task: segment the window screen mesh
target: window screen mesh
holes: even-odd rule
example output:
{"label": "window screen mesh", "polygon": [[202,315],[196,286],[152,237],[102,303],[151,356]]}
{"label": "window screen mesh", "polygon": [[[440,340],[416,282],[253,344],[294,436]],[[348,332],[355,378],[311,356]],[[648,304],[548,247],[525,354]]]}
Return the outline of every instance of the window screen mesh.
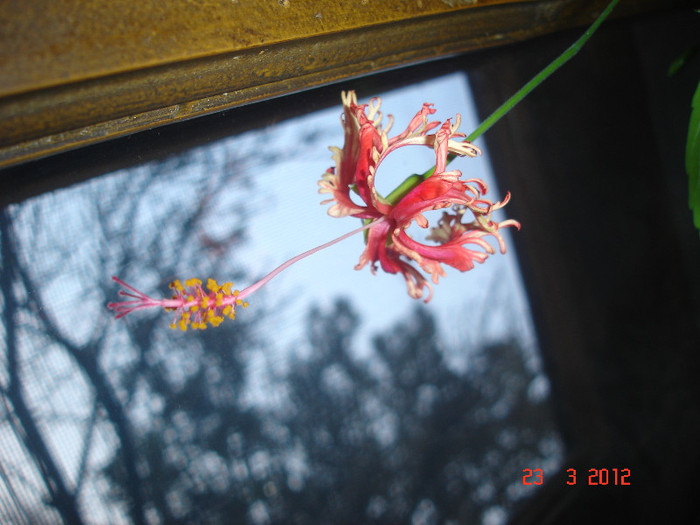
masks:
{"label": "window screen mesh", "polygon": [[[343,145],[338,107],[190,150],[14,205],[2,211],[0,382],[0,522],[53,524],[60,520],[90,523],[320,523],[324,522],[501,523],[534,491],[522,483],[523,468],[558,469],[564,452],[548,406],[548,382],[543,373],[511,243],[508,255],[496,255],[470,273],[448,272],[428,305],[409,299],[400,276],[352,270],[364,246],[361,233],[292,267],[250,298],[251,306],[217,328],[185,333],[170,330],[168,313],[139,312],[117,322],[104,305],[118,293],[110,278],[114,274],[152,296],[168,296],[167,284],[175,278],[210,277],[244,287],[290,257],[358,227],[358,220],[329,218],[315,183],[331,162],[328,145]],[[462,112],[464,132],[476,127],[465,76],[453,75],[382,95],[384,110],[395,115],[400,130],[425,100],[435,103],[441,120]],[[405,153],[385,169],[387,189],[406,175],[429,168],[431,155]],[[468,176],[485,178],[498,198],[486,155],[454,164]]]}

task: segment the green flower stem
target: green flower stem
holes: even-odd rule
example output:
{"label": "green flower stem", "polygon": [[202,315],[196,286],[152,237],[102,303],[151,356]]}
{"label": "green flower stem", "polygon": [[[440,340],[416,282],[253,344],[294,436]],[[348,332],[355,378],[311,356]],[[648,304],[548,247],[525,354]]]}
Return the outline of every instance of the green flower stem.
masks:
{"label": "green flower stem", "polygon": [[[399,202],[403,197],[427,177],[424,175],[413,174],[409,176],[385,198],[392,206]],[[434,168],[432,168],[433,172]]]}
{"label": "green flower stem", "polygon": [[465,140],[472,142],[490,128],[535,88],[565,63],[576,55],[587,41],[594,33],[615,7],[620,0],[613,0],[581,37],[559,56],[532,79],[515,94],[510,98],[477,127],[477,129],[468,136]]}
{"label": "green flower stem", "polygon": [[[606,8],[580,38],[534,77],[497,109],[474,130],[465,140],[472,142],[489,129],[535,88],[565,63],[576,55],[586,42],[590,38],[619,2],[619,0],[612,0]],[[434,174],[434,166],[422,175],[411,175],[386,197],[390,204],[394,205],[422,181]],[[454,159],[455,155],[449,154],[448,163]]]}

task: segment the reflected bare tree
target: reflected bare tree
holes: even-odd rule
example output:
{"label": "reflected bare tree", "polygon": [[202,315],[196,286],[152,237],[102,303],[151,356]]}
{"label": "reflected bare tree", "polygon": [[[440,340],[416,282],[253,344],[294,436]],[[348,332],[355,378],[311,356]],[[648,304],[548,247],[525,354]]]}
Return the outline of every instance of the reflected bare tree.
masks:
{"label": "reflected bare tree", "polygon": [[[111,521],[110,498],[126,509],[132,523],[139,524],[171,519],[173,504],[153,505],[166,497],[159,490],[163,486],[147,452],[153,446],[155,427],[144,433],[139,421],[150,411],[162,417],[175,417],[174,407],[188,399],[187,391],[172,392],[183,386],[181,380],[205,382],[212,389],[211,368],[233,377],[243,369],[239,357],[227,358],[224,353],[234,354],[240,337],[247,329],[244,321],[238,323],[234,334],[205,337],[186,342],[176,335],[170,341],[162,336],[163,319],[144,318],[117,327],[103,305],[115,292],[108,279],[111,273],[127,276],[140,267],[165,294],[165,280],[187,268],[195,273],[204,269],[210,275],[229,275],[232,244],[244,237],[245,194],[224,196],[223,188],[247,186],[241,178],[247,163],[226,150],[222,159],[197,151],[85,186],[68,200],[43,199],[1,211],[0,222],[2,274],[3,370],[0,376],[6,420],[0,432],[14,435],[23,447],[24,458],[13,457],[3,492],[17,495],[13,521],[20,519],[23,509],[45,500],[45,522],[55,523],[54,507],[66,523]],[[105,471],[110,475],[119,472],[121,482],[111,493],[87,494],[108,479],[100,471],[106,453],[114,457]],[[58,311],[55,293],[78,295],[77,303],[84,311]],[[167,188],[173,173],[184,173],[186,192],[180,199]],[[221,356],[212,368],[212,354],[194,362],[186,353],[203,356],[205,347],[218,348]],[[182,370],[178,358],[190,365],[187,373],[179,372],[180,379],[174,381],[172,370]],[[95,496],[103,498],[102,517],[92,509]],[[169,400],[155,411],[147,405],[158,398]],[[64,397],[80,401],[61,413]],[[70,426],[70,437],[55,429]],[[167,352],[172,344],[180,345],[179,352]],[[139,220],[151,225],[138,228]]]}
{"label": "reflected bare tree", "polygon": [[[448,351],[470,351],[446,348],[428,311],[417,309],[409,318],[376,336],[364,360],[356,356],[358,318],[349,303],[339,300],[329,309],[312,308],[308,316],[308,357],[293,360],[288,369],[269,374],[279,402],[273,406],[248,401],[251,354],[265,346],[246,317],[197,334],[165,331],[162,316],[137,315],[115,324],[103,306],[116,290],[106,284],[113,273],[141,288],[168,295],[167,282],[176,276],[246,277],[230,265],[245,238],[245,204],[254,205],[245,189],[246,158],[225,151],[225,158],[192,152],[91,186],[73,196],[71,214],[50,199],[7,210],[0,215],[1,291],[4,344],[0,384],[5,422],[0,423],[0,436],[14,435],[30,465],[2,463],[3,482],[16,497],[18,510],[10,521],[54,523],[59,516],[67,523],[100,523],[127,521],[135,524],[182,523],[396,523],[479,522],[488,508],[511,508],[518,500],[522,469],[556,455],[557,440],[543,398],[531,395],[538,378],[515,342],[492,343],[473,354],[467,372],[456,371],[444,361]],[[78,297],[66,311],[56,305],[55,297]],[[170,177],[179,173],[176,194]],[[41,497],[22,496],[33,490]]]}
{"label": "reflected bare tree", "polygon": [[446,365],[444,349],[432,318],[426,310],[416,309],[410,319],[386,330],[374,339],[374,358],[357,362],[350,349],[357,321],[349,305],[341,300],[329,312],[313,311],[308,319],[312,356],[296,364],[287,379],[292,408],[286,410],[287,442],[300,444],[299,456],[304,458],[303,480],[288,484],[286,494],[289,499],[288,515],[297,523],[445,523],[479,523],[490,508],[513,509],[521,495],[523,465],[544,465],[561,453],[544,397],[530,395],[540,378],[527,365],[524,352],[514,341],[487,345],[475,352],[468,372],[458,373]]}
{"label": "reflected bare tree", "polygon": [[[48,496],[47,505],[54,508],[66,522],[80,524],[82,520],[76,502],[75,493],[69,488],[68,483],[53,456],[28,403],[22,377],[22,368],[16,318],[17,312],[22,308],[27,306],[27,302],[16,296],[13,287],[18,278],[19,272],[8,210],[4,210],[0,216],[0,253],[2,257],[2,275],[0,281],[3,303],[3,324],[5,331],[5,366],[4,381],[1,387],[7,421],[17,435],[21,437],[29,455],[33,460],[44,482],[44,488]],[[16,510],[22,518],[29,519],[26,509],[20,504]],[[42,518],[42,522],[53,514],[49,509]],[[14,519],[15,515],[7,518]]]}

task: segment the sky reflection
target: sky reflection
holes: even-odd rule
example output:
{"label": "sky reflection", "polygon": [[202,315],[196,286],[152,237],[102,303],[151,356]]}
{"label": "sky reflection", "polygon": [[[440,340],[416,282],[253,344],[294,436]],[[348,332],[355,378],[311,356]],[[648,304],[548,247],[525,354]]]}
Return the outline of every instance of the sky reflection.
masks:
{"label": "sky reflection", "polygon": [[[211,277],[245,287],[291,257],[360,226],[358,219],[329,217],[316,183],[332,162],[328,146],[343,146],[340,95],[336,107],[200,147],[167,160],[123,170],[10,207],[9,213],[17,246],[17,261],[3,260],[3,270],[11,264],[28,269],[16,287],[18,340],[3,339],[2,387],[7,390],[12,374],[20,374],[27,400],[71,486],[84,483],[78,499],[95,523],[128,523],[128,511],[105,478],[121,436],[97,399],[80,357],[94,356],[137,434],[152,432],[169,444],[170,459],[219,494],[248,478],[263,482],[263,496],[249,500],[248,516],[252,523],[266,523],[280,480],[265,480],[274,473],[274,450],[246,450],[240,434],[228,435],[226,458],[218,451],[192,448],[191,442],[227,423],[216,410],[194,425],[186,408],[174,409],[155,385],[179,394],[200,372],[211,391],[206,401],[218,406],[283,412],[290,409],[288,394],[293,389],[284,374],[315,358],[309,311],[321,316],[339,308],[338,297],[346,298],[360,325],[351,352],[382,389],[380,377],[392,378],[372,339],[380,333],[387,349],[398,344],[393,332],[400,321],[408,332],[422,311],[435,318],[444,370],[434,362],[437,376],[495,398],[508,389],[489,376],[488,361],[477,351],[487,344],[513,340],[524,352],[527,376],[511,378],[532,405],[545,400],[549,389],[537,355],[534,334],[509,230],[503,231],[509,253],[496,254],[467,274],[448,269],[428,305],[410,298],[401,276],[353,270],[364,247],[361,234],[297,263],[250,297],[250,308],[240,310],[231,330],[180,333],[168,330],[169,313],[137,313],[115,322],[105,303],[117,297],[109,276],[116,275],[152,296],[164,293],[168,280]],[[438,121],[462,113],[461,131],[467,133],[478,125],[465,75],[454,74],[381,95],[384,113],[396,116],[394,132],[402,129],[425,101],[435,103]],[[351,425],[353,433],[368,432],[383,451],[398,439],[402,417],[428,418],[444,384],[420,384],[408,416],[382,405],[380,393],[362,400],[366,418]],[[293,420],[265,418],[262,433],[277,443],[287,474],[286,488],[297,494],[310,480],[310,459],[301,439],[290,445]],[[26,500],[42,507],[37,496],[46,493],[28,454],[17,452],[16,426],[0,425],[0,460],[20,481],[10,481]],[[381,165],[378,189],[389,191],[407,175],[428,169],[435,157],[425,148],[403,148]],[[320,375],[322,387],[342,401],[356,396],[357,382],[341,364],[329,364]],[[487,149],[482,157],[454,162],[467,178],[478,177],[489,183],[491,200],[502,198],[491,173]],[[507,417],[516,401],[505,398],[462,416],[480,423]],[[493,479],[473,493],[474,500],[487,506],[499,489]],[[500,504],[492,504],[482,514],[482,523],[502,524],[507,513]],[[418,520],[437,515],[434,501],[423,497],[411,512]],[[557,467],[562,451],[558,438],[550,436],[547,453],[549,471]],[[377,496],[367,505],[366,514],[381,516],[390,506],[386,497]],[[340,321],[355,322],[348,314],[316,327],[324,333],[347,329]],[[504,430],[498,437],[503,450],[517,449],[518,439]],[[456,485],[469,482],[469,471],[445,467]],[[481,471],[503,460],[502,453],[484,456]],[[401,377],[431,372],[414,363]],[[188,512],[186,502],[169,502],[171,512]],[[235,349],[221,356],[211,349],[214,343]],[[509,481],[513,499],[518,499],[519,479]],[[9,354],[21,356],[21,367],[12,370]],[[361,103],[376,94],[357,93]],[[230,357],[249,340],[250,348]],[[429,232],[415,232],[420,240]]]}

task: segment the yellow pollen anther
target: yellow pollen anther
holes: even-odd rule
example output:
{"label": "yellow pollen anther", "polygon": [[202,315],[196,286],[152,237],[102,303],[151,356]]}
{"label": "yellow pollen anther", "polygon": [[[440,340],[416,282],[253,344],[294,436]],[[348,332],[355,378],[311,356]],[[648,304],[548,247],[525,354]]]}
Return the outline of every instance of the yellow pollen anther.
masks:
{"label": "yellow pollen anther", "polygon": [[184,280],[184,287],[182,282],[176,279],[169,284],[169,288],[175,291],[172,298],[181,304],[177,307],[165,307],[169,311],[176,311],[180,316],[168,326],[172,329],[178,329],[185,331],[189,328],[196,330],[204,330],[210,325],[215,327],[220,325],[227,317],[234,320],[236,316],[236,306],[248,307],[249,303],[238,296],[242,293],[238,290],[233,290],[233,282],[227,282],[219,285],[216,280],[211,278],[207,279],[206,289],[202,288],[202,281],[196,278]]}
{"label": "yellow pollen anther", "polygon": [[215,293],[219,291],[221,287],[218,284],[214,279],[209,278],[207,282],[207,287],[211,292]]}

